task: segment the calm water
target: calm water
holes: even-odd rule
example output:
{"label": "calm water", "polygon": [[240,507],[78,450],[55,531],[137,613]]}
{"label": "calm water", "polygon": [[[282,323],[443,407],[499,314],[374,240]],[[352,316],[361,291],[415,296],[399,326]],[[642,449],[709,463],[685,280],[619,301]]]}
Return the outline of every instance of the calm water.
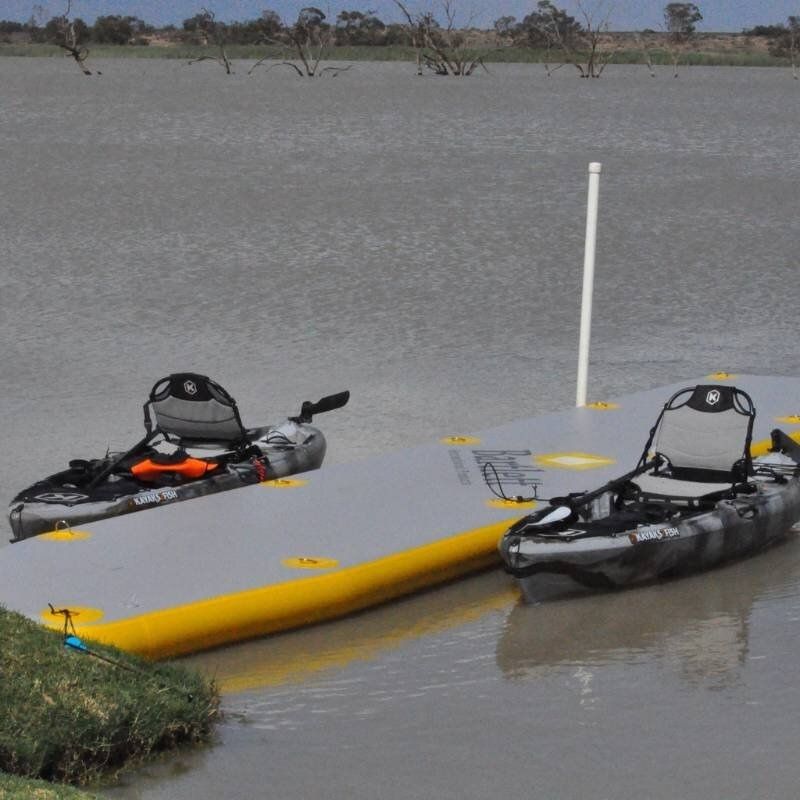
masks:
{"label": "calm water", "polygon": [[[1,499],[76,456],[91,456],[141,437],[141,406],[156,378],[183,369],[208,373],[231,389],[248,424],[266,423],[297,411],[300,402],[349,387],[350,406],[319,420],[329,437],[329,464],[568,406],[573,401],[588,162],[603,162],[590,388],[594,400],[719,370],[798,375],[800,88],[784,70],[702,69],[650,78],[645,68],[609,68],[600,81],[583,82],[564,68],[549,79],[535,66],[507,66],[461,81],[415,77],[412,65],[359,65],[337,78],[303,82],[287,70],[227,76],[216,65],[118,60],[99,63],[103,75],[86,79],[65,60],[0,59],[0,416],[6,456],[0,465]],[[174,757],[129,776],[109,797],[479,798],[510,793],[565,798],[786,798],[796,796],[800,634],[800,542],[794,540],[761,557],[700,577],[619,594],[591,595],[544,583],[540,602],[524,605],[511,581],[497,571],[336,623],[194,657],[225,687],[226,718],[214,747]]]}

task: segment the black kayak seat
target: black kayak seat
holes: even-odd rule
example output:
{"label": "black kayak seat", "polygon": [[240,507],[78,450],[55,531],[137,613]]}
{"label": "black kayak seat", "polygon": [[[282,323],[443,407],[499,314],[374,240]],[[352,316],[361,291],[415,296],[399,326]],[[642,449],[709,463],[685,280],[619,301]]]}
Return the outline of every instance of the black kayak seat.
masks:
{"label": "black kayak seat", "polygon": [[144,406],[144,423],[148,434],[161,433],[167,440],[181,445],[211,443],[233,448],[248,443],[250,438],[242,423],[236,402],[224,388],[208,377],[200,374],[186,372],[168,375],[155,383]]}
{"label": "black kayak seat", "polygon": [[717,483],[708,482],[677,480],[661,474],[646,473],[635,478],[635,484],[638,489],[638,499],[642,502],[657,500],[667,500],[692,504],[696,501],[708,500],[718,497],[722,497],[730,493],[732,486],[732,482]]}
{"label": "black kayak seat", "polygon": [[752,472],[750,449],[755,412],[752,400],[747,393],[733,386],[709,384],[685,388],[676,393],[667,401],[651,431],[639,464],[643,464],[654,455],[661,461],[656,468],[638,476],[633,480],[642,500],[669,499],[687,502],[724,496],[745,483]]}

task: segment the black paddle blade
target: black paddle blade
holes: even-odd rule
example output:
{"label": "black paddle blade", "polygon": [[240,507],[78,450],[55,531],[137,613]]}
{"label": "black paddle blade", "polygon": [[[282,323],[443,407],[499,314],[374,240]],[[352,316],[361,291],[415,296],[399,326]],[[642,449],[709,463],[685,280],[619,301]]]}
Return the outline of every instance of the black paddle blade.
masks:
{"label": "black paddle blade", "polygon": [[312,421],[313,416],[325,412],[340,408],[346,405],[350,396],[349,389],[348,390],[321,398],[316,404],[309,401],[304,401],[301,407],[300,416],[292,420],[306,423]]}

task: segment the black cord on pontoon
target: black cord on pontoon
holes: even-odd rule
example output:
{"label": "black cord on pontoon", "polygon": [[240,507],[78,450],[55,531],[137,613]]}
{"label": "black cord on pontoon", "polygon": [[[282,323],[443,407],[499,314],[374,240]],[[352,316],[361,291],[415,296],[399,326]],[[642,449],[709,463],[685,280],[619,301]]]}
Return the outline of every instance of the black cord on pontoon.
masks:
{"label": "black cord on pontoon", "polygon": [[[538,488],[541,484],[540,479],[534,479],[530,487],[534,494],[528,498],[521,495],[509,496],[504,491],[501,480],[494,464],[490,462],[486,462],[483,466],[482,471],[484,480],[487,486],[495,496],[507,502],[518,503],[523,503],[541,499],[538,496]],[[488,474],[489,468],[494,474],[494,481],[490,480]],[[497,485],[498,489],[495,489],[493,483]],[[542,470],[536,470],[541,472]]]}

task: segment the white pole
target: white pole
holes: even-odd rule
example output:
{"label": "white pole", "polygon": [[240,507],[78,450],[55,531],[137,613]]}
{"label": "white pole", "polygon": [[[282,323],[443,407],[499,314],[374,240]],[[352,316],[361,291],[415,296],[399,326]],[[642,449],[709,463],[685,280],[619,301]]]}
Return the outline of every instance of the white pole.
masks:
{"label": "white pole", "polygon": [[588,167],[589,179],[584,266],[578,361],[576,398],[576,407],[586,406],[590,338],[591,334],[591,321],[598,208],[599,192],[599,178],[602,165],[593,161]]}

